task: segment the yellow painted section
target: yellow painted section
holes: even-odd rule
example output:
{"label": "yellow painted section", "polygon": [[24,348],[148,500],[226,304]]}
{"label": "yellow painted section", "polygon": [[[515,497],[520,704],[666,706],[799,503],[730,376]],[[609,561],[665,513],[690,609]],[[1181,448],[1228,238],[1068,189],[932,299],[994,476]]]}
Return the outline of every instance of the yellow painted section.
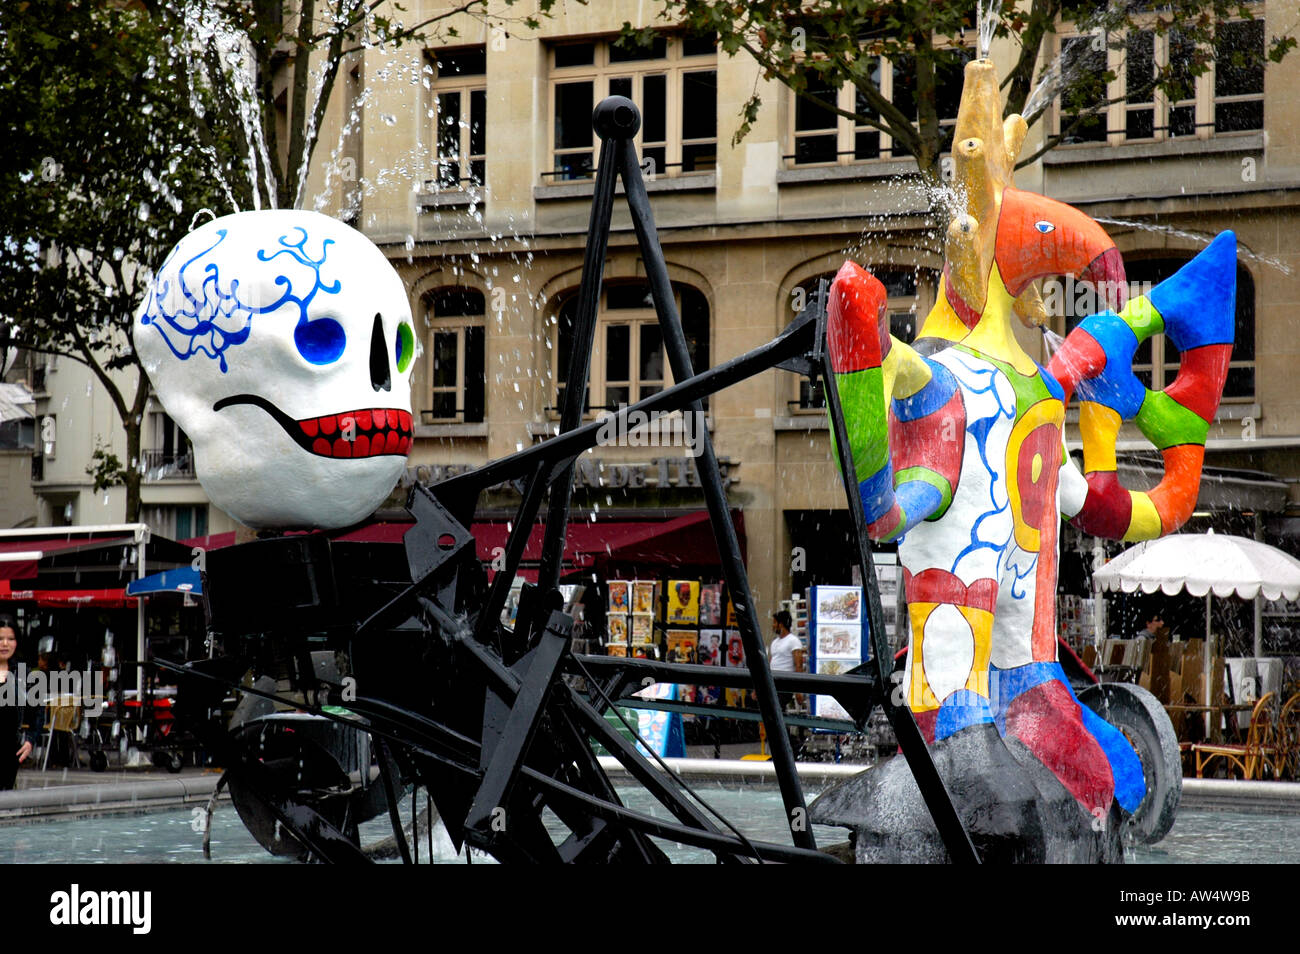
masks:
{"label": "yellow painted section", "polygon": [[[1007,492],[1012,511],[1014,535],[1019,546],[1030,552],[1038,552],[1041,544],[1040,530],[1026,523],[1023,516],[1022,489],[1019,482],[1019,462],[1025,440],[1042,425],[1053,425],[1060,429],[1064,421],[1064,407],[1059,400],[1053,398],[1040,401],[1028,408],[1014,426],[1008,440],[1005,459]],[[1032,479],[1035,484],[1042,473],[1043,465],[1041,455],[1036,454],[1032,464]]]}
{"label": "yellow painted section", "polygon": [[1016,340],[1011,322],[1014,315],[1014,300],[1003,284],[995,262],[989,269],[988,292],[984,309],[976,326],[961,343],[987,356],[1011,365],[1016,371],[1027,377],[1037,376],[1037,366]]}
{"label": "yellow painted section", "polygon": [[1137,542],[1156,538],[1162,536],[1162,524],[1158,511],[1146,492],[1129,491],[1132,502],[1132,510],[1130,524],[1123,538],[1124,542]]}
{"label": "yellow painted section", "polygon": [[993,615],[983,610],[971,607],[957,607],[970,626],[974,635],[975,653],[971,672],[964,687],[986,699],[990,698],[988,676],[991,654]]}
{"label": "yellow painted section", "polygon": [[907,705],[913,712],[933,710],[939,708],[939,702],[925,677],[922,651],[924,627],[925,621],[938,604],[934,603],[912,603],[908,606],[912,627],[912,643],[910,651],[911,680],[908,689]]}
{"label": "yellow painted section", "polygon": [[[911,678],[908,689],[908,707],[914,711],[927,711],[939,708],[940,702],[931,688],[924,671],[923,658],[924,626],[930,614],[940,603],[909,603],[909,613],[912,625]],[[975,648],[972,666],[964,687],[987,699],[989,698],[988,672],[991,656],[993,615],[987,611],[972,607],[956,606],[971,628]]]}
{"label": "yellow painted section", "polygon": [[941,276],[936,302],[926,317],[918,333],[917,338],[934,337],[956,342],[966,337],[969,331],[953,310],[946,297],[946,276]]}
{"label": "yellow painted section", "polygon": [[1085,467],[1088,472],[1112,472],[1117,469],[1116,456],[1116,438],[1122,421],[1117,411],[1098,403],[1084,401],[1080,406],[1080,427],[1083,443]]}
{"label": "yellow painted section", "polygon": [[885,395],[898,399],[905,399],[917,393],[931,382],[932,372],[924,360],[913,348],[891,336],[892,342],[890,351],[881,364]]}
{"label": "yellow painted section", "polygon": [[1043,466],[1042,454],[1035,453],[1031,465],[1031,481],[1037,483],[1042,474]]}

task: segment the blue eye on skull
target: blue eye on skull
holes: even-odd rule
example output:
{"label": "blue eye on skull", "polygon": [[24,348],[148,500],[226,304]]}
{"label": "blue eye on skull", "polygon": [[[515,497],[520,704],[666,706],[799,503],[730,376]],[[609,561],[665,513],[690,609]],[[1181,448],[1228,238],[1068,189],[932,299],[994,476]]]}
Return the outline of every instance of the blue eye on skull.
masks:
{"label": "blue eye on skull", "polygon": [[1048,234],[1055,230],[1056,226],[1048,221],[1041,220],[1035,223],[1035,227],[1041,234]]}
{"label": "blue eye on skull", "polygon": [[343,326],[333,318],[325,317],[309,321],[304,316],[295,327],[294,336],[295,345],[305,360],[314,365],[326,365],[337,361],[342,355],[346,347],[346,336]]}

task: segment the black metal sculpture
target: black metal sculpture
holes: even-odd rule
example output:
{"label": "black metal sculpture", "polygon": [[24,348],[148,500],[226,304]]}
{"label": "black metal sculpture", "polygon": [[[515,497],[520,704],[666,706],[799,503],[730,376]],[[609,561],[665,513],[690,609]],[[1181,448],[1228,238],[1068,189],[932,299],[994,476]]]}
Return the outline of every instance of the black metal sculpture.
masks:
{"label": "black metal sculpture", "polygon": [[[891,659],[852,461],[840,463],[868,599],[872,661],[846,676],[774,673],[768,669],[756,613],[711,440],[701,428],[694,451],[727,586],[736,609],[749,670],[573,654],[558,585],[576,456],[597,445],[600,423],[581,424],[585,388],[567,387],[557,437],[434,486],[415,485],[407,503],[415,522],[401,544],[343,542],[322,533],[259,540],[209,554],[204,591],[210,630],[223,640],[228,654],[181,667],[177,712],[221,762],[241,815],[264,847],[329,862],[362,861],[356,824],[387,809],[403,859],[413,858],[399,819],[397,792],[406,784],[426,788],[457,847],[465,843],[507,862],[661,862],[667,860],[650,836],[711,850],[719,861],[833,861],[815,842],[777,692],[832,695],[862,728],[875,706],[883,706],[952,861],[979,860],[907,707],[891,698]],[[567,382],[587,381],[616,183],[622,181],[674,378],[679,383],[618,412],[617,425],[678,410],[699,413],[701,399],[773,366],[826,380],[825,287],[772,342],[698,375],[691,366],[634,145],[641,118],[631,100],[611,96],[596,107],[593,124],[602,141]],[[604,718],[610,705],[654,681],[749,689],[756,694],[794,844],[752,842],[721,816],[711,817],[678,777],[653,765]],[[514,481],[522,495],[501,568],[489,584],[469,531],[480,494],[503,481]],[[539,583],[524,588],[514,630],[501,624],[502,610],[531,529],[549,493]],[[340,729],[285,725],[282,716],[244,712],[230,730],[208,718],[234,686],[248,699],[284,702]],[[602,745],[676,820],[668,821],[624,806],[591,744]],[[269,681],[238,687],[249,668],[290,674],[301,697],[279,699]],[[841,447],[849,443],[835,388],[827,387],[829,417]],[[548,808],[569,832],[557,845],[541,819]],[[381,771],[372,780],[360,737],[372,740]]]}

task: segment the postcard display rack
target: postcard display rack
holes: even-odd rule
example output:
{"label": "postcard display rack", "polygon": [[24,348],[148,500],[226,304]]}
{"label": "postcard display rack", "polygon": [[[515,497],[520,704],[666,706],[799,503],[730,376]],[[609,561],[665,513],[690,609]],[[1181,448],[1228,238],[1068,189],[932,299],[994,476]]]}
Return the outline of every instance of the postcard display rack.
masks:
{"label": "postcard display rack", "polygon": [[[867,644],[863,590],[858,586],[814,586],[809,588],[808,603],[809,648],[812,672],[819,674],[843,674],[864,663],[864,648]],[[831,696],[813,695],[810,715],[818,718],[851,720],[850,714]]]}
{"label": "postcard display rack", "polygon": [[[746,664],[743,644],[737,625],[734,608],[721,583],[671,579],[667,580],[608,580],[609,605],[608,614],[609,638],[606,650],[608,655],[653,657],[672,662],[744,668]],[[719,689],[681,687],[683,692],[694,692],[694,699],[683,700],[707,704],[722,702],[722,693]],[[740,690],[727,690],[727,703],[742,706],[746,694]]]}

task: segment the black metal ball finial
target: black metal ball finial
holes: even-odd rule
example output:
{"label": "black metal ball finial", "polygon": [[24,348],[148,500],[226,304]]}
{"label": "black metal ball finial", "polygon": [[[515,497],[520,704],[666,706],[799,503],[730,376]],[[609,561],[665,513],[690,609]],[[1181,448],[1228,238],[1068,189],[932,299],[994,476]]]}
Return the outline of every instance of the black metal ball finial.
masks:
{"label": "black metal ball finial", "polygon": [[642,124],[639,110],[633,101],[623,96],[611,96],[602,100],[595,108],[593,115],[593,126],[598,135],[603,139],[633,139]]}

